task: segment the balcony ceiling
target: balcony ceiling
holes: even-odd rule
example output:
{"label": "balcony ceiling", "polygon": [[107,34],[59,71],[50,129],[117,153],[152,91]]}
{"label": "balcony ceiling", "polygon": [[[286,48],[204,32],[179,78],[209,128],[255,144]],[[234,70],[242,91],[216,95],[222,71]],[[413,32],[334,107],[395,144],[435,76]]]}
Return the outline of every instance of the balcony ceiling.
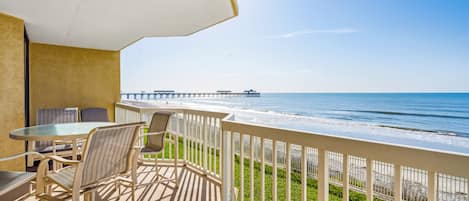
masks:
{"label": "balcony ceiling", "polygon": [[107,50],[120,50],[132,43],[144,37],[175,36],[186,36],[238,15],[235,0],[1,0],[0,5],[0,12],[15,16],[24,20],[28,36],[32,42]]}

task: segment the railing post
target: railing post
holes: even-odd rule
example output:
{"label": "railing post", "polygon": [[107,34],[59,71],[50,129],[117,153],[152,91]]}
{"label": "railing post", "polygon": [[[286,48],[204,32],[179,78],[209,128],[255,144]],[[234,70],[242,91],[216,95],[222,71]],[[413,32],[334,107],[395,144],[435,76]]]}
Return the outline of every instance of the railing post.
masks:
{"label": "railing post", "polygon": [[401,165],[395,164],[394,167],[394,193],[393,191],[394,197],[394,201],[401,201],[402,199],[402,174]]}
{"label": "railing post", "polygon": [[433,171],[428,171],[428,189],[427,193],[428,201],[436,201],[437,199],[437,173]]}
{"label": "railing post", "polygon": [[367,178],[366,185],[366,193],[367,201],[373,201],[373,165],[373,160],[368,158],[367,160],[366,158],[366,168],[367,172],[366,174]]}
{"label": "railing post", "polygon": [[231,177],[231,159],[229,151],[230,149],[230,139],[229,135],[227,131],[222,130],[221,136],[222,140],[221,149],[220,148],[221,154],[221,160],[223,160],[221,168],[222,168],[221,175],[220,173],[222,184],[222,197],[223,201],[231,201],[231,193],[232,185],[230,175]]}
{"label": "railing post", "polygon": [[318,149],[318,200],[323,201],[328,201],[329,187],[329,173],[328,164],[329,162],[328,157],[328,153],[326,150],[322,149]]}
{"label": "railing post", "polygon": [[343,185],[343,201],[349,201],[349,155],[344,153],[343,156],[343,162],[342,172],[343,179],[342,177]]}

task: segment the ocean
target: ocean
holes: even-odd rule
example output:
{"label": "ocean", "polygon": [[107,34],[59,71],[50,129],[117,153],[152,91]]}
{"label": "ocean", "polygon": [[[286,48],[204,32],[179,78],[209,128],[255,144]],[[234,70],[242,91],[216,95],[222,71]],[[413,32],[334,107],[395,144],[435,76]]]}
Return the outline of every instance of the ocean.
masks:
{"label": "ocean", "polygon": [[201,98],[161,99],[156,101],[160,103],[180,104],[191,107],[213,110],[230,112],[234,113],[237,121],[255,123],[265,125],[305,131],[321,134],[339,136],[411,146],[444,151],[469,154],[469,93],[264,93],[259,97],[209,97]]}

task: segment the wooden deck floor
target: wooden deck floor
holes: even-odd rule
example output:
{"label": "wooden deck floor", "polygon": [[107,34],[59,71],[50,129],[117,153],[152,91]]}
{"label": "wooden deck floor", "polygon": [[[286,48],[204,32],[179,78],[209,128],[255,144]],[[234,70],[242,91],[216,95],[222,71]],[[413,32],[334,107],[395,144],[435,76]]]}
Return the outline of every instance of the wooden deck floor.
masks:
{"label": "wooden deck floor", "polygon": [[[138,181],[139,185],[136,190],[136,199],[140,201],[209,201],[221,201],[221,191],[220,184],[208,178],[189,168],[181,167],[178,168],[180,186],[176,190],[174,182],[154,183],[156,176],[154,167],[148,166],[140,166],[138,172]],[[131,201],[130,188],[122,186],[120,200],[114,185],[111,184],[98,189],[96,200],[114,200]],[[160,174],[169,177],[171,177],[174,170],[174,167],[160,167]],[[25,199],[28,201],[35,201],[35,196],[31,196]],[[53,192],[58,193],[61,192],[60,188],[56,188]]]}

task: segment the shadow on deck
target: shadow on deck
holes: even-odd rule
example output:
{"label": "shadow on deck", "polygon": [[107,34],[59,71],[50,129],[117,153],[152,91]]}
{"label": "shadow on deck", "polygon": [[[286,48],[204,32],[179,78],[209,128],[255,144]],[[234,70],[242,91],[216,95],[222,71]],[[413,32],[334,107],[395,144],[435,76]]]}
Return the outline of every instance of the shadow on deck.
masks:
{"label": "shadow on deck", "polygon": [[[207,200],[214,201],[221,201],[221,189],[219,183],[189,168],[183,167],[178,167],[179,179],[179,188],[175,188],[174,182],[168,182],[152,183],[157,180],[154,167],[148,166],[141,166],[138,170],[138,186],[136,189],[136,200],[143,201],[196,201],[203,201]],[[121,186],[121,191],[120,200],[114,184],[109,184],[98,189],[98,192],[96,198],[97,201],[104,200],[113,200],[132,201],[130,188]],[[172,167],[161,166],[159,172],[160,174],[168,177],[172,177],[174,168]],[[54,189],[54,194],[60,194],[64,191],[58,187]],[[36,199],[33,195],[25,199],[31,201],[35,201]]]}

